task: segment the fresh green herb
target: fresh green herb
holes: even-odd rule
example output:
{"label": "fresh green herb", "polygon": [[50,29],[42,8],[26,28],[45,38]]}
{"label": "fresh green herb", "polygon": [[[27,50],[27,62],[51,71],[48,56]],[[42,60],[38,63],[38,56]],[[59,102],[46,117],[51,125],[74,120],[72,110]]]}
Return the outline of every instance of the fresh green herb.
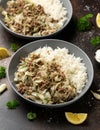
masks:
{"label": "fresh green herb", "polygon": [[6,68],[4,66],[0,66],[0,79],[6,77]]}
{"label": "fresh green herb", "polygon": [[30,112],[28,113],[27,114],[27,119],[32,120],[33,120],[37,117],[36,113]]}
{"label": "fresh green herb", "polygon": [[95,46],[100,44],[100,36],[94,36],[96,37],[92,37],[90,40],[90,43]]}
{"label": "fresh green herb", "polygon": [[14,109],[18,106],[20,105],[19,101],[15,99],[14,100],[8,101],[6,104],[6,106],[10,109]]}
{"label": "fresh green herb", "polygon": [[92,27],[92,23],[91,25],[90,18],[94,17],[93,16],[93,14],[88,14],[82,17],[78,20],[77,21],[77,29],[80,31],[87,31],[91,29]]}
{"label": "fresh green herb", "polygon": [[16,43],[12,43],[11,45],[11,49],[15,52],[17,51],[19,47]]}

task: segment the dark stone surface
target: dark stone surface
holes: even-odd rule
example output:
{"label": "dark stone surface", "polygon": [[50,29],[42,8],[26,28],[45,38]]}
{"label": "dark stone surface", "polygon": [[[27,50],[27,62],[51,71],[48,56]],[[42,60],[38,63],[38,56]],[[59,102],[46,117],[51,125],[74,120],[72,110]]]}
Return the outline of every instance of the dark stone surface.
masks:
{"label": "dark stone surface", "polygon": [[[78,46],[87,53],[87,54],[90,58],[93,64],[94,70],[94,79],[90,89],[81,99],[74,104],[66,107],[57,109],[41,108],[31,105],[19,98],[11,88],[8,82],[7,78],[0,80],[0,83],[6,83],[8,86],[8,90],[4,92],[4,93],[0,95],[0,130],[53,130],[64,130],[68,129],[73,130],[100,130],[100,101],[94,99],[91,93],[91,90],[95,90],[100,88],[100,65],[97,64],[94,58],[94,53],[96,49],[100,48],[100,45],[95,47],[91,45],[89,41],[92,36],[100,35],[100,30],[96,25],[95,21],[96,15],[100,10],[100,0],[71,0],[73,8],[73,16],[71,21],[66,29],[58,35],[52,38],[54,38],[61,39],[67,41],[68,41]],[[29,42],[25,40],[16,38],[4,30],[0,24],[0,47],[7,47],[13,56],[13,52],[11,50],[11,43],[18,43],[20,47]],[[76,126],[72,125],[66,121],[64,113],[65,111],[80,112],[87,112],[88,114],[88,119],[82,125]],[[91,31],[83,32],[78,32],[76,28],[75,27],[75,20],[80,17],[89,13],[93,13],[94,15],[92,20],[93,26]],[[18,99],[20,102],[20,106],[18,107],[14,110],[9,110],[6,106],[6,102],[13,99]],[[33,121],[32,122],[27,120],[26,115],[26,114],[31,111],[36,112],[37,114],[37,119]],[[3,65],[7,67],[10,59],[10,57],[3,60],[0,60],[0,66]]]}

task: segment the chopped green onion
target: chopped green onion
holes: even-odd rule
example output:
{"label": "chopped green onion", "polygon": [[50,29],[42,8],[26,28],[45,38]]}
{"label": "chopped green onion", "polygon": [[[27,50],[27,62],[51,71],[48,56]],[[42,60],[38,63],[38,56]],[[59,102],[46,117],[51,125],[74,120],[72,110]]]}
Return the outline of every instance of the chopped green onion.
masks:
{"label": "chopped green onion", "polygon": [[33,120],[37,117],[36,113],[30,112],[28,113],[27,114],[27,119],[32,120]]}

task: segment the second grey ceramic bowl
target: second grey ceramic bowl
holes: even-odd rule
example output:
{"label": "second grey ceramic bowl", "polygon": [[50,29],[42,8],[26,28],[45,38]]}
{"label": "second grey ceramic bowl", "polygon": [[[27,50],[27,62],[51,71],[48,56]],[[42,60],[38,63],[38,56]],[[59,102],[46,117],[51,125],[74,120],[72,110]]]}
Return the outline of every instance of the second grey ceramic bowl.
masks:
{"label": "second grey ceramic bowl", "polygon": [[[70,1],[71,0],[60,0],[65,8],[67,9],[67,19],[64,24],[62,28],[54,33],[44,36],[37,36],[39,37],[32,36],[28,36],[19,34],[10,30],[5,24],[3,20],[3,17],[1,13],[0,14],[0,21],[3,27],[10,33],[18,37],[18,38],[29,39],[27,40],[36,39],[42,39],[40,38],[44,39],[42,38],[47,38],[55,35],[62,31],[68,24],[70,21],[72,17],[73,12],[72,5]],[[0,0],[0,4],[2,8],[3,6],[4,10],[6,8],[6,4],[8,0]]]}
{"label": "second grey ceramic bowl", "polygon": [[[93,79],[94,73],[92,64],[89,58],[86,54],[86,53],[82,51],[79,47],[76,46],[71,43],[65,41],[53,39],[47,39],[43,40],[38,40],[30,43],[26,45],[25,45],[21,48],[13,55],[9,64],[8,70],[7,72],[7,76],[10,84],[14,91],[21,97],[27,101],[33,104],[44,107],[49,107],[54,108],[66,106],[75,102],[78,100],[87,92],[91,85]],[[24,98],[23,95],[18,92],[15,85],[14,80],[14,73],[15,73],[17,69],[17,65],[19,64],[19,61],[21,57],[26,57],[30,52],[34,51],[39,48],[45,46],[49,46],[53,48],[54,49],[58,47],[61,48],[67,48],[72,55],[74,53],[75,56],[78,57],[82,58],[84,63],[85,63],[87,70],[88,77],[88,81],[80,94],[78,95],[73,99],[69,101],[63,102],[65,103],[55,104],[49,105],[39,104],[35,102]]]}

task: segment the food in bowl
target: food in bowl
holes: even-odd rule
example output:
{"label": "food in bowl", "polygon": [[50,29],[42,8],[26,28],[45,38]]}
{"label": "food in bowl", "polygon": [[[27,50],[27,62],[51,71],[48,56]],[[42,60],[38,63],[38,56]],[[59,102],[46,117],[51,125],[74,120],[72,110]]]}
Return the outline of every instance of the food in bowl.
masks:
{"label": "food in bowl", "polygon": [[67,19],[67,11],[65,7],[63,7],[62,2],[61,4],[60,0],[48,0],[50,1],[44,0],[11,0],[7,2],[7,8],[2,11],[2,15],[4,16],[4,21],[7,27],[13,31],[14,32],[23,35],[30,36],[34,36],[36,37],[41,36],[45,36],[54,33],[62,28],[64,24]]}
{"label": "food in bowl", "polygon": [[85,65],[80,57],[75,57],[75,55],[70,53],[68,49],[64,48],[56,48],[54,49],[48,46],[44,46],[44,47],[39,48],[32,52],[27,55],[29,56],[23,57],[20,59],[20,63],[18,64],[16,72],[14,74],[14,81],[16,85],[17,91],[23,95],[26,99],[29,99],[37,103],[44,104],[57,104],[62,103],[66,101],[68,101],[72,99],[82,92],[82,90],[85,86],[85,85],[88,80],[87,69]]}

